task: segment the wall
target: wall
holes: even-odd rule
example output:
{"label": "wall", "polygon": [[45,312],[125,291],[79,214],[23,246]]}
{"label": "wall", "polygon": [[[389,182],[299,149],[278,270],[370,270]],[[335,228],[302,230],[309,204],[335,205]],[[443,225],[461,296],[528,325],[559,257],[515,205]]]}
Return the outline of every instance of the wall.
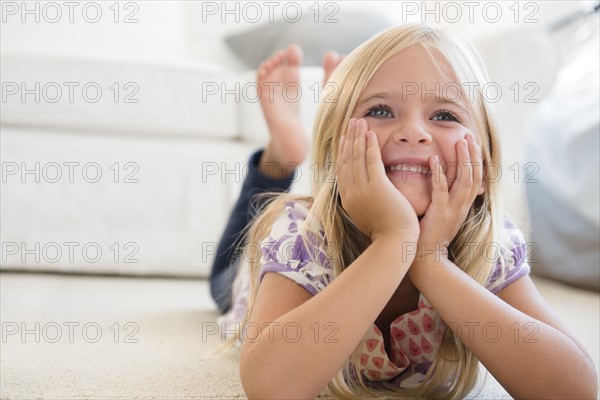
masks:
{"label": "wall", "polygon": [[24,52],[109,58],[164,61],[185,59],[187,46],[186,26],[183,22],[186,3],[177,1],[72,1],[1,1],[2,14],[1,37],[0,42],[3,52]]}

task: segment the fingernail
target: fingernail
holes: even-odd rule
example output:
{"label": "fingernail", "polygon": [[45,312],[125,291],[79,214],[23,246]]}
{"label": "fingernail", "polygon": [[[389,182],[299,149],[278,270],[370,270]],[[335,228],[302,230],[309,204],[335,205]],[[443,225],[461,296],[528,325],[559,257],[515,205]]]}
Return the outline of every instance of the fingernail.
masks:
{"label": "fingernail", "polygon": [[463,147],[467,149],[468,147],[468,143],[467,141],[463,139],[462,142]]}
{"label": "fingernail", "polygon": [[349,126],[350,128],[354,127],[356,123],[356,119],[352,118],[351,118],[349,122]]}

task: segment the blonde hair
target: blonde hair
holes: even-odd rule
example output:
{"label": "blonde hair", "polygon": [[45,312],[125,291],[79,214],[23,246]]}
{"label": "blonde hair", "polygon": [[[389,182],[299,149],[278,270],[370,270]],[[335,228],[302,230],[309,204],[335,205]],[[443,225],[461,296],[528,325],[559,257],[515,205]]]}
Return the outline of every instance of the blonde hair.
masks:
{"label": "blonde hair", "polygon": [[[383,63],[409,47],[419,46],[428,52],[433,62],[438,65],[433,53],[449,64],[458,82],[464,87],[464,82],[477,83],[469,93],[462,93],[469,100],[465,102],[471,117],[475,133],[481,146],[484,171],[491,165],[500,165],[500,145],[491,111],[485,101],[481,89],[487,80],[481,59],[465,45],[451,40],[440,31],[420,24],[406,24],[380,33],[357,48],[334,70],[323,98],[329,100],[320,103],[314,127],[313,164],[318,169],[318,179],[313,180],[311,196],[280,195],[263,210],[248,230],[247,243],[259,243],[268,236],[272,225],[283,209],[286,202],[293,200],[311,203],[303,235],[304,240],[313,220],[322,226],[327,243],[336,245],[336,252],[326,249],[336,276],[352,263],[371,241],[355,227],[340,205],[336,179],[327,179],[335,176],[334,163],[337,157],[338,145],[362,93],[374,74]],[[436,356],[422,384],[411,390],[382,383],[387,389],[374,389],[368,386],[355,366],[355,362],[351,356],[330,382],[328,388],[333,395],[343,398],[369,397],[404,398],[426,397],[433,399],[464,397],[474,388],[478,378],[479,362],[453,331],[442,323],[443,339]],[[480,284],[485,285],[497,260],[490,254],[490,246],[472,246],[473,243],[483,244],[496,243],[503,225],[503,213],[497,180],[484,179],[484,193],[478,196],[469,211],[465,221],[448,249],[449,259]],[[258,287],[257,281],[260,268],[260,252],[255,245],[246,248],[251,270],[251,286],[246,321],[251,313]]]}

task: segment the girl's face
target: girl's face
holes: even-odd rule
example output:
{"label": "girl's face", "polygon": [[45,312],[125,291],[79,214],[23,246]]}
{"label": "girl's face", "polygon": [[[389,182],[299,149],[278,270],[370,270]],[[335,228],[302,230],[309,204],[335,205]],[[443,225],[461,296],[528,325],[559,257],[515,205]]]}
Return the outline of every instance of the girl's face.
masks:
{"label": "girl's face", "polygon": [[[441,58],[436,58],[443,74],[439,72],[427,52],[417,45],[404,50],[384,63],[376,72],[366,87],[351,117],[367,121],[368,128],[376,133],[387,175],[394,185],[409,201],[419,217],[423,215],[431,202],[432,186],[430,173],[421,173],[429,170],[429,160],[433,155],[437,155],[447,179],[449,190],[460,173],[469,173],[465,167],[457,166],[457,152],[456,147],[470,132],[478,143],[477,135],[472,131],[473,123],[467,110],[466,99],[459,90],[460,85],[452,80],[453,74],[450,68]],[[479,194],[483,193],[483,183],[479,190]]]}

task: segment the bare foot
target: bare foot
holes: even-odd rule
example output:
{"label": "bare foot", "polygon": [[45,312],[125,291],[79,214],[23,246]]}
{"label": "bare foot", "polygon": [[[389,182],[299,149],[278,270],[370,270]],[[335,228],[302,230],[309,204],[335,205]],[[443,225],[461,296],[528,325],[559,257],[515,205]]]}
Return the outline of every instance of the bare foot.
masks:
{"label": "bare foot", "polygon": [[322,65],[325,72],[323,82],[323,88],[325,85],[328,81],[332,72],[343,59],[345,56],[332,51],[326,53],[322,61]]}
{"label": "bare foot", "polygon": [[259,66],[257,74],[257,82],[261,90],[260,102],[272,138],[264,151],[260,161],[259,169],[261,173],[274,178],[281,178],[293,172],[292,166],[302,164],[308,152],[308,141],[302,126],[300,115],[298,92],[299,88],[299,69],[303,57],[301,48],[296,45],[290,45],[287,49],[278,51]]}

